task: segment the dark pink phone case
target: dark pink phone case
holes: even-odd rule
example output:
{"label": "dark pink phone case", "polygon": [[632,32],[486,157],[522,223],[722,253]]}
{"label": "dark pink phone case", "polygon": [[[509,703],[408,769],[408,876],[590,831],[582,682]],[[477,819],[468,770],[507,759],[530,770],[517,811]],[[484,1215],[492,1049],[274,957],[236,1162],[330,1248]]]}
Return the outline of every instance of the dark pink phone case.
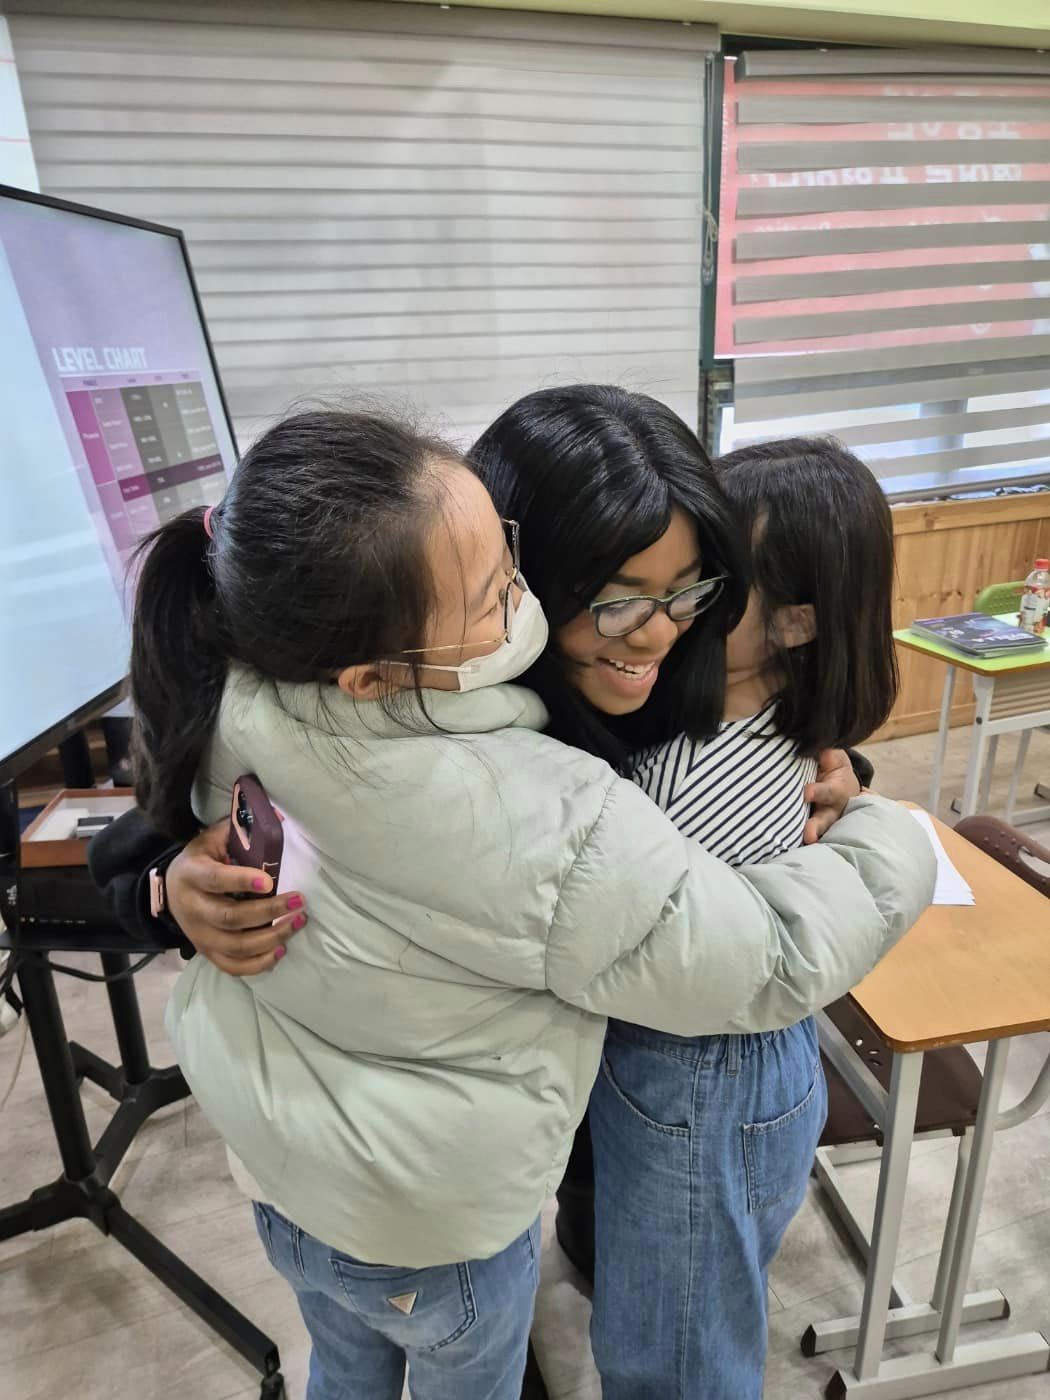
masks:
{"label": "dark pink phone case", "polygon": [[[234,785],[231,807],[231,829],[226,848],[231,862],[241,866],[258,869],[271,876],[273,883],[272,893],[276,892],[279,880],[284,838],[281,822],[270,802],[262,785],[254,775],[247,774],[240,777]],[[266,898],[263,894],[248,894],[246,898]]]}

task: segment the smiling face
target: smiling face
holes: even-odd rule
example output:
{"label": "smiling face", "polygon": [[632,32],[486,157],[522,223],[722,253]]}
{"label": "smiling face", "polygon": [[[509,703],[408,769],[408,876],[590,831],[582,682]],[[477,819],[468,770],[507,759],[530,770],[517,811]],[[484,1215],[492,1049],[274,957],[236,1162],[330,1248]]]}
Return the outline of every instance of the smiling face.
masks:
{"label": "smiling face", "polygon": [[[659,675],[659,668],[676,641],[689,629],[693,621],[673,622],[663,609],[657,609],[650,621],[625,637],[609,638],[599,635],[592,612],[584,610],[556,632],[555,643],[566,665],[569,680],[595,709],[609,715],[625,715],[640,709],[647,700]],[[627,559],[592,601],[599,602],[641,595],[664,597],[701,579],[702,559],[696,523],[683,511],[676,508],[666,531],[652,546]]]}

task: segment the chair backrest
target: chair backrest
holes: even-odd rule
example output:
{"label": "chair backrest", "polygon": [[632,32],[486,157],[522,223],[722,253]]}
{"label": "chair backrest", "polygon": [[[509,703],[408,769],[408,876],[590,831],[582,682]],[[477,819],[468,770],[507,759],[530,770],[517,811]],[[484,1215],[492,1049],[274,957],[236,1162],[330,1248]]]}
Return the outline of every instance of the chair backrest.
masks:
{"label": "chair backrest", "polygon": [[1018,611],[1025,584],[1024,580],[989,585],[980,592],[974,604],[974,611],[991,616]]}
{"label": "chair backrest", "polygon": [[997,818],[983,815],[964,818],[955,828],[959,834],[1005,866],[1020,878],[1050,898],[1050,849],[1033,840],[1017,828]]}

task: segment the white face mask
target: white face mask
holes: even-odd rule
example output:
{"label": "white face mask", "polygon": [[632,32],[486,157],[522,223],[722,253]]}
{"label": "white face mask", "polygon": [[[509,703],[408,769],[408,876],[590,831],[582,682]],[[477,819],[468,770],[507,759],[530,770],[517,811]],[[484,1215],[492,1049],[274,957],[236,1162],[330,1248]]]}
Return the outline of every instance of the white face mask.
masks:
{"label": "white face mask", "polygon": [[541,655],[548,641],[549,629],[542,607],[534,594],[525,590],[513,615],[509,637],[492,653],[452,666],[423,664],[420,669],[439,671],[457,675],[459,680],[458,692],[467,692],[512,681],[522,675]]}

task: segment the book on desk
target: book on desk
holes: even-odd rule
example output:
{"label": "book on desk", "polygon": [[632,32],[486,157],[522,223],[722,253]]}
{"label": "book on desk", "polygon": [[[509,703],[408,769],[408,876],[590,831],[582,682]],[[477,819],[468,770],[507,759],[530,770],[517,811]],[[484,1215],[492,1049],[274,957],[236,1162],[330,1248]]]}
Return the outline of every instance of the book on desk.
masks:
{"label": "book on desk", "polygon": [[1035,635],[993,616],[971,612],[957,615],[919,619],[912,622],[911,631],[970,657],[991,659],[1040,653],[1046,649],[1046,639],[1040,635]]}

